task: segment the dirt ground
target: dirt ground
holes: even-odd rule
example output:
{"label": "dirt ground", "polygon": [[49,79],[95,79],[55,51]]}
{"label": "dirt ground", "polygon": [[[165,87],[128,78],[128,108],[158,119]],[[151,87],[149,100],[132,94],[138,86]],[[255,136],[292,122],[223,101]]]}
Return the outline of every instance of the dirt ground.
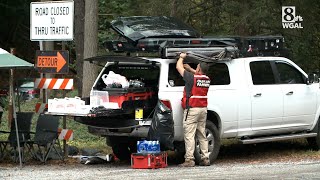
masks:
{"label": "dirt ground", "polygon": [[[218,158],[213,164],[218,165],[233,163],[253,164],[266,163],[270,163],[274,162],[278,163],[283,162],[298,162],[304,160],[320,161],[320,151],[312,151],[304,140],[295,140],[290,141],[285,141],[266,143],[257,144],[249,145],[244,145],[232,142],[227,145],[221,146],[220,152]],[[63,166],[74,165],[80,164],[79,158],[74,158],[68,157],[64,161],[58,160],[48,160],[46,164],[49,165],[59,165]],[[20,163],[14,163],[11,159],[7,159],[0,163],[0,167],[15,167]],[[175,165],[179,163],[176,158],[174,152],[168,152],[169,155],[168,160],[169,164]],[[43,163],[29,158],[24,164],[24,166],[33,165],[42,165]],[[117,164],[126,164],[130,165],[130,162],[111,162]]]}

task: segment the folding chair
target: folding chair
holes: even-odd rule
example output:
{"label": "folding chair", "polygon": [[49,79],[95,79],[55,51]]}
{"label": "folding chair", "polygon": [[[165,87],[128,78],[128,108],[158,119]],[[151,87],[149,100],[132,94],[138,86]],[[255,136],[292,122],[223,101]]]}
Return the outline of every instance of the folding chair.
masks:
{"label": "folding chair", "polygon": [[[20,146],[20,150],[22,158],[23,162],[24,161],[25,151],[27,141],[30,139],[30,133],[32,118],[34,113],[32,112],[17,112],[17,117],[18,133]],[[15,123],[14,119],[11,123],[11,127],[10,132],[2,131],[0,133],[4,133],[9,134],[8,139],[7,141],[0,141],[0,150],[1,156],[0,154],[0,159],[3,159],[5,155],[7,150],[7,146],[10,145],[10,147],[9,151],[11,154],[14,161],[16,162],[19,160],[18,151],[19,151],[18,147]]]}
{"label": "folding chair", "polygon": [[[59,118],[58,116],[54,116],[42,114],[40,114],[37,122],[35,135],[34,136],[34,140],[28,142],[28,145],[34,157],[35,157],[39,160],[45,164],[47,160],[51,151],[54,150],[57,154],[61,160],[64,160],[61,154],[62,150],[58,137]],[[35,144],[36,148],[33,148]],[[59,149],[56,148],[58,147]]]}

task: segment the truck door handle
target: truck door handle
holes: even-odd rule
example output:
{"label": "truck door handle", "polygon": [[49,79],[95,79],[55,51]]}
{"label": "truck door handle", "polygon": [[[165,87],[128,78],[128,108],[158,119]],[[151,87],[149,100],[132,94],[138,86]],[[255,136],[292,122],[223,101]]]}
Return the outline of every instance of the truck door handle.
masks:
{"label": "truck door handle", "polygon": [[261,95],[261,93],[258,93],[253,96],[255,97],[260,97]]}
{"label": "truck door handle", "polygon": [[293,91],[289,91],[291,92],[286,93],[286,95],[292,95],[293,93]]}

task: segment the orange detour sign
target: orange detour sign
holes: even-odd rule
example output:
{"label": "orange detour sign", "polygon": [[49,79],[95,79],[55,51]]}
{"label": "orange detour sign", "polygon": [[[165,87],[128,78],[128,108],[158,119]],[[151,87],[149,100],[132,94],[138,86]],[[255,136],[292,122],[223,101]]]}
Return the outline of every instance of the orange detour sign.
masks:
{"label": "orange detour sign", "polygon": [[69,55],[68,51],[36,51],[36,67],[40,73],[56,73],[54,74],[60,73],[58,74],[68,73]]}

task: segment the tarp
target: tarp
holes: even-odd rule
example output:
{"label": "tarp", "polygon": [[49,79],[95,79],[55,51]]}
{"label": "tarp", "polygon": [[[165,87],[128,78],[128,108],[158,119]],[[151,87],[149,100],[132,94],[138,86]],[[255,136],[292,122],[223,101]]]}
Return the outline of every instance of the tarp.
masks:
{"label": "tarp", "polygon": [[4,50],[5,49],[0,48],[0,69],[11,69],[22,68],[24,69],[29,68],[33,68],[34,66],[33,64],[28,62],[13,55]]}

